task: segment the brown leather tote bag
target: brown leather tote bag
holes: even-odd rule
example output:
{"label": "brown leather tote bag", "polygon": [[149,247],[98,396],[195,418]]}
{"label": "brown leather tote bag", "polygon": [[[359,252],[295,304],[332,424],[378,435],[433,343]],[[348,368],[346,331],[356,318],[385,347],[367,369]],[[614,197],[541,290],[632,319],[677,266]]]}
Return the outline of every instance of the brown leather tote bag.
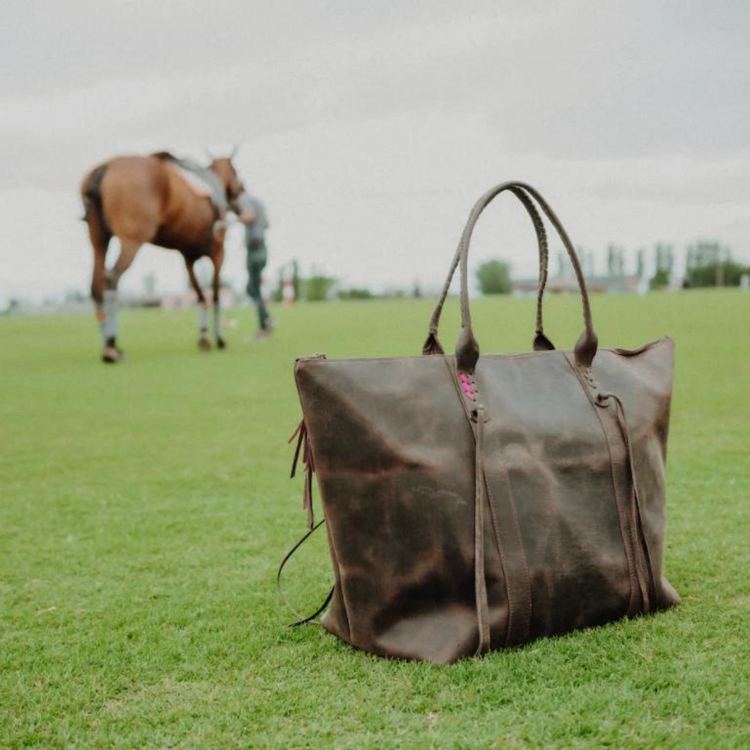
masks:
{"label": "brown leather tote bag", "polygon": [[[598,349],[586,286],[575,250],[559,219],[535,189],[521,182],[506,182],[488,191],[472,209],[432,319],[421,357],[330,360],[321,355],[299,358],[294,370],[304,417],[297,433],[296,464],[302,450],[305,469],[304,502],[312,530],[312,478],[317,473],[335,580],[321,624],[328,630],[354,646],[380,655],[444,663],[546,636],[664,609],[680,599],[662,574],[665,521],[665,465],[673,371],[673,341],[667,337],[634,350]],[[539,242],[540,274],[534,352],[482,357],[471,327],[466,261],[474,225],[489,201],[506,190],[518,198],[532,218]],[[541,302],[547,275],[547,239],[539,208],[557,231],[572,261],[582,297],[584,330],[573,350],[556,350],[543,333]],[[440,315],[456,267],[460,266],[461,331],[454,356],[446,355],[437,339]]]}

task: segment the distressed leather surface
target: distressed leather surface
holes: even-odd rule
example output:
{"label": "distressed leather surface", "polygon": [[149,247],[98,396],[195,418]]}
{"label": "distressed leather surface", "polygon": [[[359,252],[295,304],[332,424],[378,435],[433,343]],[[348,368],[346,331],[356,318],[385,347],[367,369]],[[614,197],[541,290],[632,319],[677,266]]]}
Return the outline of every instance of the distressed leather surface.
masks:
{"label": "distressed leather surface", "polygon": [[[667,337],[635,351],[599,349],[588,376],[571,352],[559,350],[481,357],[473,377],[486,412],[482,450],[485,486],[484,567],[492,650],[677,604],[679,598],[662,574],[665,516],[665,464],[673,370],[673,343]],[[295,374],[320,490],[336,584],[331,604],[321,622],[328,630],[353,645],[381,655],[446,663],[475,653],[479,636],[475,595],[475,434],[455,378],[456,358],[437,353],[431,356],[357,360],[302,359],[296,363]],[[597,405],[597,395],[609,393],[614,397]]]}

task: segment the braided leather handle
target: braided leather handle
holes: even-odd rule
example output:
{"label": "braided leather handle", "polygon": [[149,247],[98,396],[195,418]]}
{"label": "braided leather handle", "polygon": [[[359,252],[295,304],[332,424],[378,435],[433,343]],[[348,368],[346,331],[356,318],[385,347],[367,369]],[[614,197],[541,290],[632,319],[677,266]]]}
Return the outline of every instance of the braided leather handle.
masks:
{"label": "braided leather handle", "polygon": [[542,300],[547,278],[548,248],[542,220],[533,202],[533,198],[556,230],[571,260],[581,293],[585,328],[574,349],[576,361],[581,367],[589,367],[596,353],[598,345],[591,318],[589,298],[580,263],[572,243],[560,220],[541,195],[530,185],[517,181],[509,181],[496,186],[485,193],[473,207],[451,264],[450,270],[431,320],[427,339],[423,348],[424,355],[443,351],[437,337],[442,310],[456,267],[460,266],[461,288],[460,292],[462,328],[456,348],[457,366],[468,373],[473,371],[479,356],[479,346],[472,332],[468,293],[468,249],[474,227],[484,208],[501,192],[510,191],[523,203],[532,218],[538,238],[540,266],[537,302],[537,322],[534,349],[538,350],[555,348],[543,334],[542,317]]}
{"label": "braided leather handle", "polygon": [[[528,212],[533,224],[537,238],[539,257],[539,279],[537,299],[535,337],[532,345],[534,350],[551,350],[555,348],[551,341],[545,335],[543,329],[543,296],[547,281],[549,253],[546,233],[544,224],[534,203],[520,187],[508,188],[522,203]],[[437,338],[442,310],[451,284],[460,260],[460,244],[453,259],[435,309],[431,318],[428,336],[423,346],[423,354],[428,355],[438,353],[443,353],[443,349]]]}

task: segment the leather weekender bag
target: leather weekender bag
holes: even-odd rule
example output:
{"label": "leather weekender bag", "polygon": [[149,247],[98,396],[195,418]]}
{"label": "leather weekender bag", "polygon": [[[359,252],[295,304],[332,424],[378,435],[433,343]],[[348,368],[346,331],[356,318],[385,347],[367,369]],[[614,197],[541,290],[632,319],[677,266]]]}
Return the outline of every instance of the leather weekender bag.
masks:
{"label": "leather weekender bag", "polygon": [[[321,623],[327,630],[356,647],[384,656],[444,663],[580,628],[655,611],[679,603],[678,595],[662,575],[665,523],[665,465],[673,373],[673,341],[666,337],[635,350],[598,349],[585,281],[572,243],[556,215],[536,190],[522,182],[505,182],[482,195],[470,214],[431,322],[421,357],[330,360],[321,355],[297,359],[294,371],[303,412],[294,465],[301,451],[305,468],[304,503],[312,530],[312,472],[317,474],[335,580]],[[519,199],[533,221],[539,245],[540,267],[534,352],[483,356],[471,329],[466,260],[472,232],[480,213],[493,198],[506,190]],[[543,333],[542,298],[547,276],[547,238],[540,208],[557,232],[570,257],[580,289],[585,329],[572,350],[556,350]],[[439,319],[453,275],[460,265],[461,328],[454,356],[446,355],[438,340]]]}

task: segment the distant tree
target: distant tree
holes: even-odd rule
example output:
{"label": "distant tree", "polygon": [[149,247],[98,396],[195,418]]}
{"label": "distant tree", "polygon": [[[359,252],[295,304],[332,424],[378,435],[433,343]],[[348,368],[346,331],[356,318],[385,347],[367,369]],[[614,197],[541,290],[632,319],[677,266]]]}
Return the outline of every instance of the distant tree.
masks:
{"label": "distant tree", "polygon": [[669,285],[670,279],[668,272],[662,269],[657,269],[654,274],[654,276],[650,279],[649,284],[650,289],[654,290],[663,289]]}
{"label": "distant tree", "polygon": [[685,282],[685,287],[738,286],[742,275],[750,271],[750,267],[744,266],[732,260],[731,249],[714,241],[695,243],[688,248]]}
{"label": "distant tree", "polygon": [[727,260],[722,262],[711,264],[691,270],[686,273],[685,286],[689,287],[734,286],[739,286],[742,275],[750,272],[750,266],[744,266],[732,260]]}
{"label": "distant tree", "polygon": [[674,262],[674,255],[672,246],[662,243],[658,243],[655,247],[655,272],[649,283],[650,289],[661,289],[667,287],[671,280]]}
{"label": "distant tree", "polygon": [[480,289],[483,295],[504,294],[509,294],[512,290],[512,283],[510,277],[510,267],[508,263],[500,260],[492,260],[482,264],[476,272],[476,276],[479,283]]}
{"label": "distant tree", "polygon": [[301,284],[304,289],[304,298],[310,302],[328,301],[330,291],[336,282],[335,278],[324,275],[320,273],[314,273]]}
{"label": "distant tree", "polygon": [[339,298],[345,300],[360,300],[371,299],[375,296],[368,288],[351,288],[349,289],[341,290],[337,293]]}
{"label": "distant tree", "polygon": [[657,259],[656,263],[657,269],[666,271],[670,276],[672,272],[674,263],[674,255],[672,246],[664,243],[658,243],[656,246]]}
{"label": "distant tree", "polygon": [[7,305],[4,309],[0,310],[0,315],[8,316],[12,314],[15,310],[19,308],[21,304],[21,300],[14,298],[8,299]]}

